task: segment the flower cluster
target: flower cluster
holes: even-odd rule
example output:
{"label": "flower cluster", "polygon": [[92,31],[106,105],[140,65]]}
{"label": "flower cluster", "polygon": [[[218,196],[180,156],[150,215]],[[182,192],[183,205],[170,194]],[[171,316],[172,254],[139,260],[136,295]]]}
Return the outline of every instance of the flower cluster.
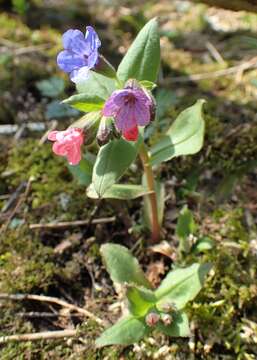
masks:
{"label": "flower cluster", "polygon": [[[137,141],[139,134],[138,126],[147,126],[155,115],[155,103],[150,93],[134,80],[129,80],[125,85],[123,89],[115,90],[106,101],[101,112],[102,118],[100,122],[99,129],[96,137],[99,145],[102,145],[109,141],[113,136],[120,134],[128,141]],[[90,70],[96,70],[101,67],[98,50],[101,45],[98,35],[92,27],[88,25],[85,36],[80,30],[70,29],[64,33],[62,38],[64,50],[59,53],[57,57],[57,65],[64,71],[69,74],[70,78],[73,82],[78,83],[88,78]],[[53,146],[54,153],[61,156],[66,156],[70,164],[74,165],[78,164],[82,157],[81,153],[81,149],[84,139],[83,130],[74,128],[59,132],[55,131],[50,133],[48,139],[55,142]]]}

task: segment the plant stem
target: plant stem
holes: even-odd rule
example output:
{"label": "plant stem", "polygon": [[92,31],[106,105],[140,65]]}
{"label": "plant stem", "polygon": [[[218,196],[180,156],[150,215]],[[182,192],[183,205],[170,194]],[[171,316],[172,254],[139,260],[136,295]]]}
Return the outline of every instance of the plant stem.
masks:
{"label": "plant stem", "polygon": [[150,193],[149,196],[148,194],[151,210],[151,218],[152,238],[152,242],[155,243],[159,241],[160,237],[160,227],[158,217],[157,195],[155,189],[154,176],[152,168],[150,164],[150,159],[146,145],[143,143],[140,148],[139,153],[141,161],[143,165],[144,171],[146,177],[147,187]]}

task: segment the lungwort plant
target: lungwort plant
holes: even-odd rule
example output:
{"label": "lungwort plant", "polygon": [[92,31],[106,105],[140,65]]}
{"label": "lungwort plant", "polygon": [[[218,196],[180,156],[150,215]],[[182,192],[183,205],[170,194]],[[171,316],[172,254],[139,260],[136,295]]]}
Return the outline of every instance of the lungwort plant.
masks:
{"label": "lungwort plant", "polygon": [[[54,153],[67,158],[71,172],[87,187],[87,196],[94,199],[109,198],[126,200],[144,197],[144,216],[145,222],[151,233],[152,242],[159,242],[164,208],[164,185],[157,176],[159,165],[178,156],[196,153],[202,148],[204,135],[204,121],[202,115],[203,100],[199,100],[193,105],[179,114],[165,133],[150,148],[145,141],[144,130],[156,117],[156,104],[152,92],[156,86],[160,63],[160,42],[157,19],[152,19],[141,30],[119,65],[117,71],[100,53],[101,43],[97,34],[93,28],[88,26],[85,34],[78,30],[67,30],[62,37],[64,50],[59,53],[57,59],[58,66],[69,75],[71,80],[76,84],[77,93],[63,102],[86,114],[64,131],[51,131],[47,137],[53,144]],[[102,247],[102,254],[112,281],[125,285],[129,314],[106,332],[96,341],[99,346],[111,344],[129,344],[139,340],[154,328],[171,336],[188,336],[189,332],[188,319],[183,309],[188,301],[193,299],[201,288],[204,276],[210,267],[206,265],[194,264],[187,268],[174,270],[167,275],[158,289],[153,290],[136,261],[124,247],[109,244]],[[139,155],[142,165],[141,184],[131,184],[117,183]],[[96,141],[97,146],[91,146]]]}
{"label": "lungwort plant", "polygon": [[[153,166],[156,170],[160,164],[178,156],[197,153],[203,145],[204,129],[204,121],[202,115],[202,109],[204,100],[200,100],[180,114],[167,131],[150,149],[144,141],[144,129],[150,122],[155,120],[155,101],[151,91],[155,88],[160,64],[160,43],[157,19],[152,19],[144,26],[127,52],[116,71],[110,64],[99,52],[101,44],[97,34],[92,27],[88,26],[85,35],[80,30],[68,30],[63,36],[63,43],[64,49],[57,57],[58,66],[69,74],[71,80],[76,83],[78,93],[63,101],[86,114],[64,131],[52,131],[49,135],[49,140],[54,141],[53,150],[57,155],[66,156],[73,172],[87,188],[87,196],[93,198],[133,199],[144,196],[144,216],[147,220],[146,224],[151,230],[153,243],[160,239],[160,231],[163,215],[164,184],[154,175]],[[117,183],[122,176],[135,160],[138,155],[141,160],[143,171],[141,185]],[[91,145],[96,140],[100,149],[95,157],[86,150],[86,146]]]}
{"label": "lungwort plant", "polygon": [[186,268],[178,268],[168,273],[157,289],[153,289],[143,272],[137,261],[125,247],[115,244],[106,244],[101,246],[101,252],[104,262],[114,284],[119,284],[124,287],[128,308],[127,313],[114,325],[105,331],[96,341],[97,346],[102,346],[114,344],[128,345],[137,342],[145,336],[156,330],[172,337],[188,337],[190,333],[188,318],[186,314],[183,310],[187,303],[195,297],[201,289],[205,276],[210,269],[210,264],[193,264]]}

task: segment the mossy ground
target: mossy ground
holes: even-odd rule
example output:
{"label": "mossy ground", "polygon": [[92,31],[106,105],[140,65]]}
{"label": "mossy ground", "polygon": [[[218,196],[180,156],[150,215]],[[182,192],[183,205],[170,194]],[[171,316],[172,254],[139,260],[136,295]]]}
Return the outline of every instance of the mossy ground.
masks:
{"label": "mossy ground", "polygon": [[[86,6],[77,0],[73,5],[64,1],[61,7],[54,2],[46,9],[40,1],[32,1],[28,9],[18,15],[8,5],[0,16],[0,96],[0,124],[21,124],[25,121],[39,121],[48,123],[45,114],[50,98],[42,96],[36,86],[37,81],[57,75],[65,81],[65,96],[71,93],[72,88],[66,77],[56,69],[55,56],[60,47],[60,34],[65,29],[74,26],[84,28],[87,23],[96,24],[102,39],[104,54],[117,65],[131,40],[147,18],[160,15],[163,68],[159,91],[159,121],[155,123],[154,137],[158,137],[180,111],[201,97],[206,99],[206,135],[204,149],[195,156],[177,159],[162,166],[159,174],[165,182],[167,194],[163,234],[177,251],[174,233],[177,213],[186,202],[192,210],[201,235],[207,235],[214,240],[215,247],[206,253],[188,256],[183,262],[204,261],[213,263],[213,269],[200,295],[188,307],[192,328],[192,337],[188,339],[169,339],[156,334],[134,346],[125,348],[111,347],[96,351],[93,342],[102,329],[94,323],[73,315],[48,318],[27,317],[29,312],[47,312],[61,310],[42,303],[2,301],[0,309],[0,335],[62,329],[78,327],[77,338],[34,342],[10,343],[0,348],[0,359],[208,359],[256,359],[257,354],[256,207],[257,104],[256,69],[249,69],[243,73],[236,72],[229,76],[212,77],[199,81],[175,82],[177,77],[220,70],[256,55],[256,15],[243,13],[227,13],[234,30],[226,32],[212,28],[210,19],[219,17],[219,11],[185,2],[166,2],[127,6],[108,6],[100,2]],[[16,141],[12,136],[1,136],[0,153],[0,194],[12,194],[22,182],[31,181],[29,192],[10,222],[9,226],[1,236],[0,249],[0,292],[17,293],[41,293],[62,298],[86,308],[102,317],[112,321],[120,315],[111,305],[117,300],[114,290],[100,260],[99,246],[106,241],[118,242],[132,248],[135,241],[139,245],[134,250],[147,271],[151,265],[169,270],[172,261],[145,251],[147,236],[142,231],[138,220],[140,212],[140,200],[121,205],[117,202],[95,202],[85,197],[85,189],[74,181],[63,160],[52,155],[50,144],[39,144],[42,133],[25,133]],[[58,230],[30,230],[28,224],[55,221],[68,221],[113,215],[117,218],[115,223]],[[207,41],[217,48],[224,60],[219,62],[206,47]],[[9,210],[1,213],[1,224],[6,224],[15,204]],[[134,183],[136,171],[132,169],[127,175]],[[71,120],[67,117],[58,123],[61,128]],[[7,200],[0,196],[0,205],[4,206]],[[227,22],[221,17],[221,28]],[[19,48],[25,48],[19,56]],[[157,280],[161,276],[156,269]],[[104,11],[108,16],[102,17]]]}

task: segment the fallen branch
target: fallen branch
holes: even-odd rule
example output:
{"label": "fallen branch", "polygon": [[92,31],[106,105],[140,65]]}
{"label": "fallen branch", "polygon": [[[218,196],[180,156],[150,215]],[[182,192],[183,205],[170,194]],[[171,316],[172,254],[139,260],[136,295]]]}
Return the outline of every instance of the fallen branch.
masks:
{"label": "fallen branch", "polygon": [[87,310],[72,304],[66,302],[66,301],[53,297],[46,296],[42,295],[26,294],[14,294],[0,293],[0,299],[17,301],[18,300],[33,300],[43,302],[47,302],[57,304],[68,309],[73,310],[87,317],[92,319],[101,325],[104,325],[104,321],[99,318]]}
{"label": "fallen branch", "polygon": [[17,335],[3,336],[0,337],[0,344],[2,344],[14,341],[31,341],[38,340],[53,339],[69,337],[73,337],[77,335],[77,331],[72,329],[70,330],[50,331],[35,333],[30,333]]}
{"label": "fallen branch", "polygon": [[80,220],[68,222],[51,223],[41,224],[40,223],[36,224],[30,224],[29,227],[31,229],[60,229],[68,227],[84,226],[90,224],[101,224],[114,222],[116,219],[116,217],[109,217],[105,218],[93,219],[92,221],[88,220]]}

